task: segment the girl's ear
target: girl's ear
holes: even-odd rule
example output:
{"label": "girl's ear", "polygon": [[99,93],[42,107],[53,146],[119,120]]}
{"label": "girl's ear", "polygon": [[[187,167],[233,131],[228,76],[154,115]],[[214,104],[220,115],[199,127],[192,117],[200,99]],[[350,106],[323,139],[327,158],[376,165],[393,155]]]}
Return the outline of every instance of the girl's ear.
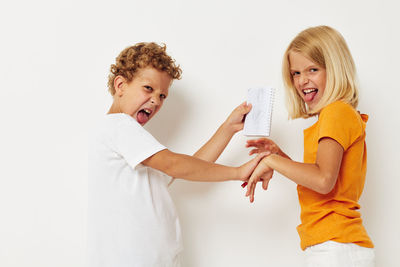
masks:
{"label": "girl's ear", "polygon": [[126,81],[127,80],[123,77],[119,75],[114,78],[114,82],[115,94],[120,97],[123,95],[125,87]]}

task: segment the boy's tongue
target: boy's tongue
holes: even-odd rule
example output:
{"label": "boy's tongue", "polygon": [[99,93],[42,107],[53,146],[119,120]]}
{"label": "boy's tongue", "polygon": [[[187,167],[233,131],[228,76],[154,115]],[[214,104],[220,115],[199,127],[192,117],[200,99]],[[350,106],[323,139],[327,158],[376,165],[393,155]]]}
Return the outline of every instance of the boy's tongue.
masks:
{"label": "boy's tongue", "polygon": [[313,92],[306,94],[304,98],[305,102],[309,102],[312,101],[317,93],[317,91],[316,91],[314,92]]}
{"label": "boy's tongue", "polygon": [[137,120],[139,124],[145,124],[149,119],[149,117],[147,113],[143,111],[139,111],[137,115]]}

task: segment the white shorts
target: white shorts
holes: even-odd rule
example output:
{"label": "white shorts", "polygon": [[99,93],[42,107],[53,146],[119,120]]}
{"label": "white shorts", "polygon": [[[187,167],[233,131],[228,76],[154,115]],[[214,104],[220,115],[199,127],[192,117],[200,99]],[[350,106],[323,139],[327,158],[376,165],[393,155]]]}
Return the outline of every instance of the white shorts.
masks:
{"label": "white shorts", "polygon": [[370,248],[362,247],[352,243],[341,243],[332,241],[328,241],[323,243],[311,246],[306,248],[305,252],[306,256],[306,266],[309,267],[375,267],[375,258],[374,249]]}

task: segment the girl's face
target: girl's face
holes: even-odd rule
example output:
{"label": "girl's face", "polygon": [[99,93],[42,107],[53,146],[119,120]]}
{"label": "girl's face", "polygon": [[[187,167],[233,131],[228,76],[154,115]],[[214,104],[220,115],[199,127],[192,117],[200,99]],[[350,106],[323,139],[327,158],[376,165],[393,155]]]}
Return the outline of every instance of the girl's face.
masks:
{"label": "girl's face", "polygon": [[119,112],[126,113],[135,119],[139,124],[143,125],[146,123],[159,111],[168,95],[168,91],[173,79],[167,73],[151,67],[147,67],[139,70],[135,73],[135,77],[131,82],[127,83],[124,78],[119,76],[120,82],[117,79],[116,94],[119,99]]}
{"label": "girl's face", "polygon": [[307,58],[303,54],[295,52],[290,52],[289,55],[290,72],[296,89],[298,93],[302,98],[309,108],[312,109],[320,100],[323,95],[325,89],[326,83],[326,70]]}

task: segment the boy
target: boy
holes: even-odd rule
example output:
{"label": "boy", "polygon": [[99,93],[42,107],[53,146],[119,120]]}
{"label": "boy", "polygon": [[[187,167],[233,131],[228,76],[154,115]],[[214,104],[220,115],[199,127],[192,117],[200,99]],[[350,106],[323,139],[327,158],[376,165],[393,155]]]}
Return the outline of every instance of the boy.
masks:
{"label": "boy", "polygon": [[151,43],[139,43],[122,51],[111,68],[109,79],[109,90],[113,96],[113,103],[108,113],[95,131],[91,143],[89,154],[89,187],[88,246],[89,266],[103,267],[144,266],[179,266],[179,255],[182,249],[179,222],[174,206],[166,187],[172,176],[195,181],[208,181],[247,180],[263,155],[258,157],[239,167],[228,167],[213,163],[220,155],[234,134],[243,128],[243,118],[252,108],[244,103],[235,109],[214,135],[193,157],[172,152],[159,143],[142,127],[159,111],[168,95],[168,91],[173,79],[179,79],[182,71],[165,52],[166,47]]}

